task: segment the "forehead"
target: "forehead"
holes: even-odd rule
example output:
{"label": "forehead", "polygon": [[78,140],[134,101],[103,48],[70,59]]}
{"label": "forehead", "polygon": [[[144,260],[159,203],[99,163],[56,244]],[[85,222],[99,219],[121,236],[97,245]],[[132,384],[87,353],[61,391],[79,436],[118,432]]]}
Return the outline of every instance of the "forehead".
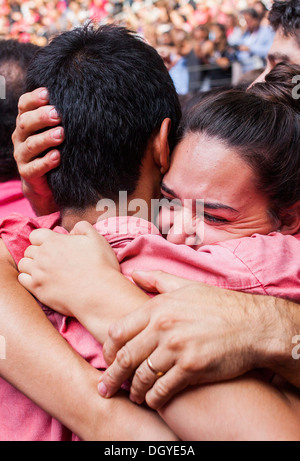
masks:
{"label": "forehead", "polygon": [[296,64],[300,65],[300,47],[297,42],[295,37],[290,35],[286,36],[280,28],[276,33],[274,39],[273,43],[269,52],[269,56],[275,56],[276,60],[280,60],[280,56],[284,57],[288,57],[290,63]]}
{"label": "forehead", "polygon": [[255,181],[253,172],[246,162],[239,157],[235,150],[227,147],[217,139],[207,137],[206,135],[190,133],[177,146],[172,157],[170,169],[165,177],[164,182],[181,199],[200,199],[227,200],[232,203],[233,197],[240,197],[254,190]]}

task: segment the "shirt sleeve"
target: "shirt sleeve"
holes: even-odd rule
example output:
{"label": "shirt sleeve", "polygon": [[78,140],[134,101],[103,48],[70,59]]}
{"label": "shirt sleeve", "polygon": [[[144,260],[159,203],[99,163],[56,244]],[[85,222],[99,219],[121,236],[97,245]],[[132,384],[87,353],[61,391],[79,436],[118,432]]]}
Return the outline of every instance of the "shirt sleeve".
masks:
{"label": "shirt sleeve", "polygon": [[168,242],[161,237],[148,235],[140,237],[129,244],[119,253],[119,259],[123,274],[130,278],[133,270],[160,270],[184,278],[224,288],[238,291],[253,292],[260,294],[266,294],[265,290],[262,283],[246,264],[241,253],[237,254],[236,250],[239,246],[241,240],[232,240],[230,244],[226,243],[224,246],[220,244],[203,246],[197,251],[184,245],[175,245]]}

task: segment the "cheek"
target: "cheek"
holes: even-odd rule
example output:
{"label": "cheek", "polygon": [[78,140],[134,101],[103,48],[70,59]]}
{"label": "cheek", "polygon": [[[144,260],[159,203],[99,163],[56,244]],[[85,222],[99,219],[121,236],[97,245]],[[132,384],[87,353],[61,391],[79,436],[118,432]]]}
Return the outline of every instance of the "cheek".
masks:
{"label": "cheek", "polygon": [[225,229],[223,228],[225,227],[220,228],[216,226],[212,226],[206,223],[204,225],[202,243],[198,245],[198,248],[205,245],[215,244],[215,243],[232,239],[235,237],[230,232]]}

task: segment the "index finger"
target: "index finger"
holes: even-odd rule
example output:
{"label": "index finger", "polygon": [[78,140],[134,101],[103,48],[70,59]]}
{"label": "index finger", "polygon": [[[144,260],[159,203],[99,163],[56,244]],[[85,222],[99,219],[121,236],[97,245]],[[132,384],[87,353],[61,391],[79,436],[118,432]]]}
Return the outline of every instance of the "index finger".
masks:
{"label": "index finger", "polygon": [[130,378],[136,369],[157,347],[157,337],[146,328],[118,351],[115,359],[111,366],[105,371],[101,378],[98,386],[98,390],[101,395],[106,398],[112,397],[120,388],[125,381]]}
{"label": "index finger", "polygon": [[42,228],[43,229],[37,229],[31,232],[31,233],[29,237],[30,242],[32,245],[39,246],[43,244],[48,238],[54,235],[60,235],[62,234],[58,234],[51,230]]}
{"label": "index finger", "polygon": [[150,319],[150,310],[146,302],[146,306],[144,306],[127,315],[121,319],[111,325],[108,332],[108,337],[104,344],[103,349],[104,357],[107,363],[110,364],[114,361],[117,353],[127,342],[131,340],[147,327],[149,323]]}
{"label": "index finger", "polygon": [[19,100],[18,107],[19,115],[23,114],[25,112],[29,111],[34,110],[49,103],[49,94],[47,88],[40,88],[31,92],[23,94],[20,98]]}

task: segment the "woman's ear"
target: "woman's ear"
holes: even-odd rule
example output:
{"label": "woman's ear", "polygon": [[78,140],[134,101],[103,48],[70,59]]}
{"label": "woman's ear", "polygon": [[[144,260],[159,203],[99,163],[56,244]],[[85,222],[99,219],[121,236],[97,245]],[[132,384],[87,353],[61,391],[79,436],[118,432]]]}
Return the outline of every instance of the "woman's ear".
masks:
{"label": "woman's ear", "polygon": [[165,174],[168,171],[170,163],[170,154],[169,139],[169,135],[171,127],[171,118],[165,118],[162,123],[159,131],[156,135],[154,142],[154,158],[155,162],[160,169],[161,174]]}
{"label": "woman's ear", "polygon": [[300,201],[298,201],[298,202],[286,210],[284,212],[281,216],[280,218],[281,222],[281,225],[280,232],[285,235],[292,235],[297,234],[300,230]]}

